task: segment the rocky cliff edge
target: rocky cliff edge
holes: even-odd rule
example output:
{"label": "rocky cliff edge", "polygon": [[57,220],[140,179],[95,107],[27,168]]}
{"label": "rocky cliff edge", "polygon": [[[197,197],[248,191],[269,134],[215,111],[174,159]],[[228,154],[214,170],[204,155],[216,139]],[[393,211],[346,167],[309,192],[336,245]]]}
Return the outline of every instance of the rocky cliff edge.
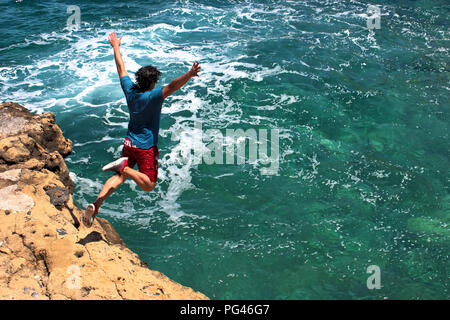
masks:
{"label": "rocky cliff edge", "polygon": [[150,270],[145,262],[141,261],[137,255],[128,249],[117,232],[105,219],[97,218],[91,228],[84,227],[81,222],[83,211],[74,204],[72,197],[74,185],[70,177],[64,158],[72,152],[72,142],[64,137],[52,113],[34,114],[18,104],[9,102],[0,104],[0,299],[148,299],[208,299],[205,295],[174,282],[160,272]]}

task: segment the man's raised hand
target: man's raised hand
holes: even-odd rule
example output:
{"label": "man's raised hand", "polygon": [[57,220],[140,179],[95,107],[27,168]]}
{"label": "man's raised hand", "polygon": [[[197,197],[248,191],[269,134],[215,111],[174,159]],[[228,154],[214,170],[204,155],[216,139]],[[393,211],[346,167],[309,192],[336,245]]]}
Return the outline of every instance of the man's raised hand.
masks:
{"label": "man's raised hand", "polygon": [[174,92],[179,89],[188,82],[190,78],[197,76],[201,69],[199,62],[195,61],[193,65],[190,70],[181,76],[173,80],[167,85],[163,88],[163,99],[165,99]]}
{"label": "man's raised hand", "polygon": [[118,40],[117,35],[115,32],[113,32],[109,34],[108,39],[110,43],[113,48],[118,47],[119,47],[121,43],[122,38],[121,36]]}
{"label": "man's raised hand", "polygon": [[114,51],[114,55],[118,73],[120,78],[129,74],[126,71],[125,67],[120,51],[120,46],[122,38],[122,37],[118,39],[116,34],[117,33],[113,32],[109,34],[108,39]]}
{"label": "man's raised hand", "polygon": [[199,63],[200,62],[197,62],[195,61],[189,72],[190,76],[193,77],[198,76],[196,77],[200,76],[197,74],[201,71],[201,67]]}

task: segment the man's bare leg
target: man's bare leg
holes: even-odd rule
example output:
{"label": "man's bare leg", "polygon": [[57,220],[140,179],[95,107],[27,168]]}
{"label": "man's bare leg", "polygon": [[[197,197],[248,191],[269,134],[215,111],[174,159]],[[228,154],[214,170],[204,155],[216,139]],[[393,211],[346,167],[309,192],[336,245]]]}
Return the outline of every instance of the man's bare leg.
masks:
{"label": "man's bare leg", "polygon": [[105,183],[95,202],[94,203],[96,211],[98,211],[98,209],[102,204],[119,186],[125,182],[128,177],[132,178],[144,191],[149,192],[155,187],[156,183],[151,181],[148,176],[129,167],[125,167],[123,171],[122,175],[117,174],[108,179]]}
{"label": "man's bare leg", "polygon": [[119,186],[126,180],[126,177],[122,175],[116,174],[107,180],[104,185],[101,191],[96,200],[93,204],[89,204],[86,209],[83,215],[82,219],[85,226],[90,227],[92,226],[94,219],[97,214],[99,209],[102,204],[117,188]]}
{"label": "man's bare leg", "polygon": [[130,167],[125,167],[122,173],[122,174],[125,178],[129,177],[135,181],[143,191],[149,192],[153,190],[156,184],[156,182],[152,182],[149,177],[145,174],[135,170]]}
{"label": "man's bare leg", "polygon": [[119,186],[124,183],[127,178],[123,175],[116,174],[107,180],[104,185],[95,202],[94,203],[96,212],[99,208],[102,204]]}
{"label": "man's bare leg", "polygon": [[99,209],[102,204],[119,186],[125,182],[128,177],[132,178],[144,191],[149,192],[153,190],[156,184],[155,182],[152,182],[148,176],[129,167],[125,167],[123,170],[121,175],[117,174],[108,179],[105,183],[95,202],[87,207],[84,214],[83,219],[84,224],[89,227],[93,224],[93,219],[97,214]]}

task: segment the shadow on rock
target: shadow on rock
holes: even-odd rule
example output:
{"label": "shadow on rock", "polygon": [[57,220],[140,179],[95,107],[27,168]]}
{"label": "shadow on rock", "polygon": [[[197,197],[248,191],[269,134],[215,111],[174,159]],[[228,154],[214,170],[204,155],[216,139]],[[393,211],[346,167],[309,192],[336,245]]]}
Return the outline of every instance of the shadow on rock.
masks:
{"label": "shadow on rock", "polygon": [[84,245],[88,244],[87,243],[100,241],[104,240],[100,233],[96,231],[92,231],[94,232],[89,233],[86,237],[78,241],[77,243]]}

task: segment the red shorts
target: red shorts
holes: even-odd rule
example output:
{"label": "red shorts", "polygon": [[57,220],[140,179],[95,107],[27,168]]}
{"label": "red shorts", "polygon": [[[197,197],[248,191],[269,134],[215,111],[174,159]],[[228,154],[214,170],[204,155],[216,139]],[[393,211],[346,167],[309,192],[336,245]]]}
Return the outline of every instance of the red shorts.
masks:
{"label": "red shorts", "polygon": [[156,182],[158,174],[158,162],[159,154],[158,149],[156,145],[148,149],[141,149],[134,146],[127,137],[124,142],[122,153],[122,157],[128,157],[128,166],[132,168],[137,164],[138,166],[139,172],[146,174],[152,182]]}

